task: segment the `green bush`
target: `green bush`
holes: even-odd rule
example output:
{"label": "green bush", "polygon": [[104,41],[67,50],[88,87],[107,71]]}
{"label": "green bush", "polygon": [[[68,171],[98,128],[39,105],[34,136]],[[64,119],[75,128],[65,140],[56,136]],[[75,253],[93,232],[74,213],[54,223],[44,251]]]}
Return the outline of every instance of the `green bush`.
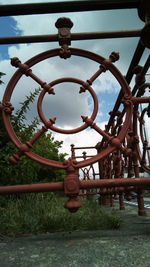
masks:
{"label": "green bush", "polygon": [[[8,185],[25,184],[43,182],[48,182],[53,181],[62,180],[66,174],[64,170],[52,168],[33,161],[25,156],[22,156],[17,165],[11,165],[8,158],[18,151],[18,150],[9,138],[4,127],[3,122],[0,116],[0,185]],[[30,108],[30,104],[32,104],[39,93],[41,89],[35,89],[35,91],[28,96],[26,96],[26,100],[20,104],[20,108],[11,115],[11,122],[16,133],[22,143],[28,142],[41,127],[37,118],[33,118],[33,120],[31,123],[27,122],[26,117],[26,113]],[[62,162],[65,158],[66,153],[62,154],[58,152],[61,147],[63,142],[55,140],[51,132],[50,132],[43,135],[33,146],[32,151],[41,156],[49,159]]]}

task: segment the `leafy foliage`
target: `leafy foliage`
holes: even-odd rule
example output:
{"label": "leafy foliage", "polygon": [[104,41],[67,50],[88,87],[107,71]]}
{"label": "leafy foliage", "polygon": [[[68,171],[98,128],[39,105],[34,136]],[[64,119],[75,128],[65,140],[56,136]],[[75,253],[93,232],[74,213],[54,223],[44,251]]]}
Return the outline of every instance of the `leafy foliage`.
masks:
{"label": "leafy foliage", "polygon": [[[2,72],[0,72],[0,80],[1,78],[2,76],[6,74]],[[1,85],[3,82],[1,79],[0,82]]]}
{"label": "leafy foliage", "polygon": [[[60,170],[45,166],[31,160],[25,156],[21,158],[17,165],[11,165],[8,158],[18,150],[16,148],[10,140],[5,130],[3,125],[2,118],[0,118],[0,185],[9,185],[31,183],[43,182],[54,181],[63,179],[65,172],[64,170]],[[40,89],[36,89],[35,91],[28,96],[26,96],[26,100],[19,105],[21,105],[20,109],[15,112],[11,117],[11,121],[14,129],[17,135],[20,139],[22,143],[29,141],[34,134],[38,131],[39,123],[38,119],[35,117],[29,126],[26,121],[26,112],[30,109],[30,105],[38,94]],[[64,161],[65,154],[60,154],[58,149],[62,146],[62,141],[58,141],[54,139],[51,133],[43,135],[33,146],[33,151],[41,156],[54,160],[59,161]]]}

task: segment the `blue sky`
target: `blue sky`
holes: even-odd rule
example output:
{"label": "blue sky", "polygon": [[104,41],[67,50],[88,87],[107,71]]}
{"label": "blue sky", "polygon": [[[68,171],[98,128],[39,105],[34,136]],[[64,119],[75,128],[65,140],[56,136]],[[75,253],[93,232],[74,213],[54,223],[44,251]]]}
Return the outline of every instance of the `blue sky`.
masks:
{"label": "blue sky", "polygon": [[[0,26],[1,24],[0,31],[0,35],[1,37],[8,36],[14,36],[19,35],[21,34],[21,30],[20,32],[16,27],[16,23],[15,20],[11,17],[2,17],[4,18],[0,18]],[[0,50],[0,58],[1,60],[5,59],[9,59],[8,51],[9,45],[1,45]]]}
{"label": "blue sky", "polygon": [[[62,16],[70,17],[74,23],[74,27],[72,28],[72,32],[123,30],[130,29],[138,29],[142,28],[144,24],[139,18],[136,10],[116,10],[112,11],[99,11],[91,12],[42,15],[7,17],[0,17],[0,36],[30,35],[58,33],[54,25],[56,20]],[[49,116],[54,115],[58,118],[59,126],[64,127],[75,127],[81,124],[81,115],[90,115],[92,111],[92,102],[89,95],[79,96],[75,86],[70,89],[70,85],[66,84],[63,89],[61,86],[56,97],[51,98],[45,98],[45,107],[44,112]],[[99,65],[77,57],[73,57],[65,62],[57,58],[51,62],[50,60],[32,68],[37,75],[47,82],[57,78],[69,76],[80,78],[85,81],[97,70]],[[82,41],[72,42],[71,46],[88,50],[101,55],[107,58],[112,51],[120,52],[120,60],[115,63],[124,76],[126,74],[128,67],[133,55],[136,46],[138,42],[138,38],[127,38],[125,39],[117,39]],[[1,100],[7,83],[11,77],[15,70],[10,64],[10,57],[19,57],[23,62],[35,55],[46,50],[59,47],[57,43],[47,43],[43,44],[39,44],[3,45],[0,48],[0,71],[6,73],[4,80],[5,84],[1,87],[0,94],[0,100]],[[100,110],[96,121],[99,126],[103,128],[109,118],[108,113],[113,107],[120,89],[116,81],[107,73],[98,78],[94,85],[95,90],[99,99]],[[37,86],[31,79],[24,78],[19,83],[15,91],[12,101],[13,105],[17,108],[19,107],[19,102],[22,102],[26,95]],[[92,140],[95,143],[99,141],[99,136],[95,133],[87,130],[82,133],[73,137],[65,137],[57,134],[57,138],[65,140],[67,144],[75,142],[80,145],[84,141],[89,144],[93,145]],[[27,3],[44,2],[38,1],[0,0],[0,4]],[[35,105],[28,114],[29,119],[38,114],[34,111]],[[143,64],[149,53],[147,48],[140,63]]]}

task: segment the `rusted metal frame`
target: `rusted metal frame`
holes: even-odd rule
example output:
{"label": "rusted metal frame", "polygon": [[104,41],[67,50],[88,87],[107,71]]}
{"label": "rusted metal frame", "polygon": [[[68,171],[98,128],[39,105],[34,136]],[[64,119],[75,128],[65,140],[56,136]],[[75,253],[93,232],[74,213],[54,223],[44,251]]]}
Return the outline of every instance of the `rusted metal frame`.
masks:
{"label": "rusted metal frame", "polygon": [[[96,155],[87,155],[85,151],[82,154],[82,156],[76,156],[75,154],[75,150],[78,149],[97,149],[94,147],[75,147],[72,143],[71,148],[71,157],[74,159],[78,159],[80,158],[84,159],[93,157]],[[90,166],[84,168],[80,168],[81,172],[82,170],[83,175],[83,179],[86,180],[90,180],[90,176],[89,173],[91,169],[92,171],[92,180],[96,178],[96,175],[99,175],[99,173],[95,173],[95,171],[92,163],[91,165],[88,165]],[[89,190],[82,190],[82,194],[80,193],[79,195],[81,196],[82,195],[86,196],[90,194],[96,194],[97,192],[98,191],[94,192]]]}
{"label": "rusted metal frame", "polygon": [[132,153],[130,156],[129,154],[128,161],[128,178],[133,178],[134,177],[133,166]]}
{"label": "rusted metal frame", "polygon": [[[128,119],[127,119],[125,124],[124,122],[124,128],[120,130],[120,132],[118,136],[118,137],[121,143],[123,140],[122,134],[124,129],[124,133],[127,132],[128,128],[128,124],[130,122],[129,116]],[[92,124],[92,128],[93,128],[99,132],[101,133],[101,129],[100,131],[96,125],[95,123],[93,126]],[[108,134],[104,133],[106,134],[103,133],[102,135],[106,137],[105,138],[109,140],[111,138]],[[97,160],[101,160],[99,159],[101,158],[97,159]],[[110,153],[113,151],[108,152]],[[128,121],[128,123],[126,122]],[[128,103],[129,105],[129,102]],[[130,107],[131,109],[131,106]]]}
{"label": "rusted metal frame", "polygon": [[[80,207],[81,203],[77,200],[78,190],[80,188],[82,188],[81,185],[83,184],[79,184],[79,188],[78,188],[77,183],[78,185],[77,176],[74,172],[68,174],[68,177],[66,177],[64,182],[63,185],[64,193],[70,197],[70,200],[66,203],[66,207],[71,210],[74,210]],[[143,183],[144,179],[142,182],[142,186],[141,184],[136,185],[136,188],[140,187],[140,189],[138,189],[139,198],[139,202],[140,210],[141,214],[138,215],[144,215],[141,213],[143,213],[142,209],[143,205],[141,201],[142,197],[142,193],[141,189],[142,187],[144,188],[145,186],[149,188],[149,183],[145,185],[145,182],[143,186]],[[113,146],[115,146],[115,149],[119,149],[121,148],[120,143],[121,143],[123,139],[123,135],[122,131],[120,131],[118,137],[118,139],[116,139],[110,144]],[[127,119],[125,125],[124,129],[125,133],[127,132],[128,124]],[[105,183],[104,187],[103,185],[98,185],[98,187],[105,188],[106,188],[107,185]],[[75,184],[76,182],[75,189],[72,190],[72,185],[74,188],[74,183],[72,183],[74,180]],[[127,93],[126,97],[129,98],[130,96],[130,95],[127,89]],[[89,122],[89,127],[91,124],[92,128],[96,129],[95,128],[95,126]],[[115,73],[117,78],[117,71],[114,70]],[[139,99],[136,98],[136,102],[134,103],[138,102]],[[127,101],[127,106],[128,106],[130,101]],[[79,168],[79,165],[77,165],[76,168]],[[130,179],[135,181],[136,178],[132,179]],[[137,177],[139,173],[136,172]],[[112,183],[110,187],[113,187]],[[103,157],[105,156],[103,152]],[[71,187],[71,191],[70,190],[70,185]],[[109,136],[108,138],[105,139],[109,139]],[[84,189],[87,189],[87,185],[86,188]],[[73,167],[72,165],[71,169]],[[95,80],[95,75],[94,78]],[[128,111],[127,114],[129,111],[128,109]],[[118,183],[118,178],[117,181]],[[127,183],[127,178],[126,181]],[[96,184],[94,187],[95,188]],[[83,54],[82,56],[84,56]],[[73,81],[72,79],[71,81]],[[119,140],[119,144],[118,142]],[[75,177],[75,181],[74,179]],[[72,193],[69,192],[71,192],[72,191]],[[121,78],[120,79],[121,81]],[[131,99],[132,101],[132,98]],[[130,107],[131,109],[131,106]],[[87,164],[87,161],[86,162]],[[92,182],[93,184],[93,181]],[[60,187],[59,188],[60,190]]]}
{"label": "rusted metal frame", "polygon": [[[45,134],[48,129],[47,128],[43,126],[38,132],[34,134],[32,138],[23,145],[25,150],[27,149],[31,149],[34,143]],[[21,157],[22,155],[23,157],[24,153],[23,151],[17,151],[19,152],[15,153],[11,156],[10,156],[9,160],[11,164],[17,164],[17,163]]]}
{"label": "rusted metal frame", "polygon": [[[21,70],[18,70],[13,77],[16,81],[11,80],[8,86],[10,86],[14,87],[17,82],[21,76],[22,74]],[[13,133],[11,126],[7,125],[8,131],[10,133],[12,133],[11,135],[15,141],[15,145],[19,148],[21,147],[21,144],[19,140],[15,135],[15,133]],[[57,163],[53,161],[51,161],[53,167],[60,168],[67,168],[61,163]],[[32,66],[32,62],[33,64],[39,61],[37,60],[36,62],[37,57],[33,58],[33,63],[32,60],[30,60],[24,64],[28,67]],[[10,98],[8,97],[10,96],[11,96],[13,90],[12,87],[10,91],[9,89],[9,96],[8,95],[8,91],[6,94],[5,92],[4,99]],[[4,121],[6,124],[10,124],[9,114],[8,113],[6,117],[5,115]],[[52,52],[52,56],[59,54],[60,49],[54,49]],[[43,163],[44,165],[44,161],[47,165],[48,161],[49,160],[43,159],[40,157],[38,157],[38,161]],[[35,159],[34,153],[31,152],[32,155],[31,156],[32,159]],[[20,157],[22,154],[23,153],[19,153],[18,157]],[[28,155],[29,153],[27,151],[23,151]],[[41,85],[41,86],[44,85],[43,81]],[[47,52],[43,54],[45,55],[46,54],[47,56]],[[29,68],[27,68],[27,71],[29,71]],[[4,100],[4,102],[8,102],[6,101]]]}
{"label": "rusted metal frame", "polygon": [[115,179],[119,177],[120,177],[121,173],[121,159],[120,161],[121,157],[121,152],[122,151],[118,150],[114,152],[113,155],[113,160],[112,158],[113,164],[114,178]]}
{"label": "rusted metal frame", "polygon": [[[89,171],[90,171],[90,167],[86,167],[84,168],[80,168],[81,173],[82,171],[83,177],[82,179],[85,180],[90,180]],[[84,189],[78,194],[81,196],[81,193],[82,192],[83,195],[86,196],[87,196],[92,193],[93,195],[93,190],[92,192],[89,188],[88,190]]]}
{"label": "rusted metal frame", "polygon": [[79,169],[82,171],[83,175],[83,180],[86,180],[86,178],[89,179],[89,170],[86,166],[83,170],[83,168]]}
{"label": "rusted metal frame", "polygon": [[148,82],[143,83],[145,84],[141,84],[143,85],[138,88],[138,93],[137,91],[136,97],[142,97],[145,93],[145,92],[148,87],[150,90],[150,83]]}
{"label": "rusted metal frame", "polygon": [[141,188],[140,187],[137,191],[137,196],[138,210],[138,215],[141,216],[145,216],[146,214],[146,210],[144,204],[144,200],[143,189]]}
{"label": "rusted metal frame", "polygon": [[[128,87],[126,82],[121,74],[117,69],[112,63],[116,60],[118,54],[112,53],[109,58],[110,59],[105,59],[99,55],[79,49],[70,48],[71,54],[78,56],[85,57],[95,61],[102,64],[101,66],[104,70],[108,68],[110,72],[114,75],[124,90],[125,95],[130,97],[130,91]],[[29,60],[25,64],[17,63],[17,65],[20,64],[20,69],[14,75],[8,85],[7,89],[4,94],[3,103],[10,102],[10,98],[14,88],[16,84],[20,78],[23,74],[23,73],[28,76],[31,72],[30,67],[31,67],[41,61],[46,59],[50,57],[58,56],[60,49],[54,49],[40,54]],[[87,88],[84,89],[89,90],[94,98],[94,110],[91,118],[85,117],[82,119],[86,123],[77,129],[73,130],[67,130],[57,129],[57,127],[51,126],[52,122],[44,122],[45,126],[50,129],[56,131],[60,130],[64,133],[70,133],[68,134],[74,133],[75,130],[78,131],[90,126],[97,130],[97,126],[93,122],[97,113],[98,107],[97,99],[92,88],[90,86],[88,82],[84,82],[76,79],[70,78],[62,78],[64,79],[59,79],[48,84],[50,87],[48,90],[54,85],[61,82],[68,81],[72,82],[76,82]],[[120,145],[128,128],[129,121],[130,115],[132,111],[132,104],[128,102],[126,119],[123,127],[118,136],[119,139],[116,139],[110,136],[110,146],[103,151],[102,151],[101,155],[97,155],[94,157],[80,162],[76,162],[75,168],[78,168],[86,166],[96,162],[96,161],[105,156],[116,149],[116,146],[120,148]],[[25,145],[20,143],[19,139],[15,135],[12,128],[10,125],[9,113],[5,115],[5,108],[3,114],[4,118],[4,122],[11,138],[15,140],[15,145],[25,154],[32,159],[46,165],[51,166],[58,168],[67,168],[67,165],[62,163],[48,160],[41,157],[30,151],[30,148],[27,143]],[[47,91],[47,86],[48,85],[42,82],[41,86]],[[41,106],[42,98],[39,97],[41,103],[37,106]],[[45,95],[45,91],[41,91],[44,93]],[[17,155],[20,157],[21,154]],[[11,131],[10,132],[10,127],[11,127]],[[102,131],[98,130],[102,133]]]}
{"label": "rusted metal frame", "polygon": [[0,194],[3,195],[9,194],[24,193],[31,193],[50,192],[59,191],[63,191],[63,182],[53,182],[55,183],[51,183],[35,184],[18,185],[8,186],[0,186]]}
{"label": "rusted metal frame", "polygon": [[140,148],[138,143],[137,146],[137,153],[141,166],[145,171],[150,173],[150,167],[146,165],[146,161],[145,156],[146,158],[146,153],[149,149],[147,140],[144,137],[143,127],[144,121],[144,116],[148,109],[149,108],[147,108],[143,109],[143,110],[140,117],[138,117],[140,124],[140,135],[143,146],[143,153],[141,153]]}
{"label": "rusted metal frame", "polygon": [[[97,32],[79,33],[72,33],[71,35],[71,39],[72,41],[85,40],[98,39],[119,38],[140,37],[141,33],[141,30],[139,29],[135,30],[120,31],[104,32]],[[4,37],[0,37],[0,44],[10,44],[29,43],[50,42],[58,42],[58,35],[56,34],[52,34],[48,35],[45,35],[19,36]]]}
{"label": "rusted metal frame", "polygon": [[[110,131],[112,135],[116,135],[118,131],[119,134],[121,128],[123,124],[123,116],[124,116],[126,111],[125,108],[124,108],[122,112],[118,111],[116,114],[116,118],[114,118],[114,122],[113,120],[111,127],[111,131]],[[115,122],[116,120],[116,124]]]}
{"label": "rusted metal frame", "polygon": [[[122,166],[121,155],[121,151],[117,150],[119,151],[115,151],[113,154],[113,156],[114,156],[112,160],[113,162],[113,163],[114,179],[118,179],[118,177],[121,177]],[[114,194],[114,198],[117,198],[117,194],[119,195],[119,208],[120,210],[124,210],[125,209],[124,202],[124,197],[123,192],[120,191],[120,192],[117,193],[117,192]]]}
{"label": "rusted metal frame", "polygon": [[[120,192],[118,192],[119,198],[119,209],[121,210],[125,210],[124,197],[124,196],[123,192],[118,191]],[[125,191],[127,191],[126,189]]]}
{"label": "rusted metal frame", "polygon": [[91,164],[89,170],[89,171],[92,170],[92,173],[93,177],[92,175],[94,181],[96,179],[96,175],[95,170],[93,164]]}
{"label": "rusted metal frame", "polygon": [[[145,48],[141,43],[140,39],[136,49],[131,62],[126,75],[126,80],[129,85],[131,81],[131,80],[133,76],[134,75],[133,70],[138,64],[144,52]],[[115,104],[109,120],[107,126],[106,130],[108,131],[109,130],[118,110],[120,106],[123,95],[122,89],[121,89]]]}
{"label": "rusted metal frame", "polygon": [[[113,152],[114,150],[119,149],[121,149],[121,147],[118,142],[117,142],[119,146],[118,148],[114,145],[113,147],[113,143],[112,145],[110,145],[102,151],[100,152],[102,153],[98,154],[94,157],[93,158],[84,160],[84,162],[78,162],[77,164],[78,168],[80,168],[86,166],[87,166],[96,162],[107,156],[109,154]],[[132,112],[132,108],[133,107],[129,106],[127,107],[126,122],[125,124],[124,122],[124,127],[120,132],[118,136],[118,141],[122,142],[124,138],[123,136],[123,132],[126,133],[128,129],[128,124],[130,121],[130,115]],[[114,139],[116,138],[112,139],[112,143],[113,141]]]}
{"label": "rusted metal frame", "polygon": [[[134,106],[133,128],[133,130],[135,137],[137,140],[136,146],[135,151],[136,149],[136,154],[140,163],[142,170],[145,170],[146,172],[150,172],[150,168],[146,165],[146,161],[145,159],[147,147],[147,140],[144,139],[143,130],[143,125],[144,121],[143,119],[145,112],[149,109],[145,108],[142,112],[140,117],[138,114],[138,110],[140,103],[135,103]],[[150,65],[150,56],[149,56],[144,66],[144,67],[139,68],[140,72],[139,71],[136,76],[137,87],[136,84],[134,88],[136,94],[136,89],[138,89],[137,94],[137,99],[141,97],[142,100],[143,98],[143,96],[147,87],[148,89],[150,85],[149,83],[145,83],[145,77],[144,77]],[[138,121],[139,119],[140,127],[140,135],[143,146],[143,152],[141,153],[139,144],[138,131]],[[142,200],[141,201],[142,203]]]}
{"label": "rusted metal frame", "polygon": [[[145,97],[140,98],[139,96],[141,96],[140,93],[140,89],[137,94],[137,97],[132,97],[132,102],[135,104],[146,103],[150,101],[150,98],[143,98]],[[140,74],[140,78],[141,82],[142,82],[143,78],[147,72],[150,66],[150,56],[149,56],[146,61],[146,62],[142,68]],[[141,88],[144,87],[146,88],[146,83],[145,85],[142,83],[141,83],[142,85],[142,87],[140,86],[139,88],[139,84],[135,84],[135,85],[132,91],[132,96],[134,96],[136,94],[137,90]],[[125,113],[125,109],[124,108],[121,114],[121,117],[122,119]],[[116,126],[117,128],[117,123]],[[138,83],[138,80],[137,81]]]}
{"label": "rusted metal frame", "polygon": [[140,177],[140,174],[138,160],[138,156],[136,152],[136,142],[137,142],[136,140],[134,145],[135,147],[132,153],[133,161],[134,175],[136,177]]}
{"label": "rusted metal frame", "polygon": [[[125,178],[111,179],[92,180],[84,181],[79,181],[79,188],[82,189],[102,188],[122,187],[128,187],[132,186],[133,187],[137,190],[137,188],[150,188],[150,177],[144,178],[146,177],[142,177],[140,178],[135,178],[131,179],[129,178],[123,179]],[[4,186],[0,186],[0,195],[12,194],[21,193],[45,192],[58,191],[63,191],[64,189],[64,182],[56,182],[54,183],[50,183],[23,185]]]}
{"label": "rusted metal frame", "polygon": [[[98,160],[99,173],[100,179],[111,179],[112,177],[112,170],[111,166],[112,154],[114,153],[110,154],[106,157],[99,161]],[[101,195],[101,193],[99,199],[99,204],[102,205],[108,205],[108,203],[111,207],[113,204],[113,199],[112,195],[108,194],[107,195],[105,194]],[[106,191],[106,188],[103,188],[103,191]],[[97,153],[99,150],[98,148]],[[98,189],[99,191],[101,190],[99,189]]]}
{"label": "rusted metal frame", "polygon": [[102,188],[109,187],[107,188],[116,187],[128,186],[141,187],[150,188],[150,177],[144,178],[146,177],[143,177],[139,178],[132,178],[134,179],[129,178],[125,178],[109,179],[105,179],[89,181],[80,181],[80,187],[81,189],[96,188]]}
{"label": "rusted metal frame", "polygon": [[[132,152],[129,156],[129,163],[128,176],[131,177],[133,176],[138,177],[140,176],[139,171],[139,160],[137,152],[137,146],[139,142],[137,127],[137,119],[138,113],[137,115],[138,106],[136,103],[134,106],[132,117],[132,123],[130,132],[128,132],[129,139],[128,144],[132,151]],[[134,171],[132,174],[132,166]]]}
{"label": "rusted metal frame", "polygon": [[[56,132],[62,133],[65,134],[71,134],[76,133],[83,130],[84,129],[88,127],[88,123],[87,122],[83,120],[84,124],[81,126],[71,130],[67,130],[59,128],[53,125],[54,124],[49,125],[49,121],[46,119],[42,110],[42,102],[45,95],[47,93],[46,90],[43,89],[40,94],[38,100],[38,110],[39,116],[45,125],[50,129]],[[55,85],[60,84],[58,83],[69,82],[76,83],[80,85],[84,86],[84,82],[76,78],[67,77],[65,78],[61,78],[54,81],[48,84],[52,87]],[[94,109],[92,114],[90,118],[93,122],[95,118],[96,118],[98,110],[98,100],[96,95],[93,89],[89,85],[89,88],[87,89],[91,95],[93,99],[94,105]]]}
{"label": "rusted metal frame", "polygon": [[[89,173],[91,169],[92,171],[92,180],[94,179],[95,181],[96,175],[100,175],[97,173],[96,174],[93,166],[93,164],[92,164],[90,165],[89,166],[84,168],[80,168],[80,170],[81,170],[83,174],[83,178],[84,180],[88,179],[89,180],[91,179]],[[75,152],[76,146],[75,148],[72,144],[71,147],[71,148],[73,159],[77,159],[80,158],[84,159],[93,157],[96,155],[87,155],[85,151],[82,154],[82,156],[75,156]],[[92,194],[94,194],[98,193],[96,192],[93,193],[93,192],[89,190],[82,190],[82,192],[84,195],[88,195],[92,192]],[[90,149],[88,148],[92,149],[96,147],[84,147],[84,149],[86,148]],[[77,147],[77,149],[82,149],[79,147]],[[82,148],[83,150],[83,147]]]}
{"label": "rusted metal frame", "polygon": [[[122,95],[122,91],[120,91],[118,98],[116,101],[113,112],[112,113],[110,119],[108,123],[107,129],[108,131],[110,127],[112,122],[111,123],[111,119],[113,122],[114,117],[115,118],[117,110],[118,110],[121,103]],[[150,66],[150,57],[149,55],[143,67],[142,68],[140,75],[141,77],[141,81],[143,76],[144,77],[146,74]],[[139,85],[139,84],[136,83],[132,91],[132,96],[134,96],[139,88],[142,86],[144,86],[144,84]],[[127,81],[129,79],[127,79],[128,77],[128,73],[130,73],[132,68],[134,67],[133,66],[129,67],[130,70],[128,72],[126,76]],[[121,117],[122,119],[125,113],[125,109],[123,109],[121,115]],[[137,100],[138,103],[138,99],[137,99],[132,98],[133,102],[137,102],[135,101]],[[131,74],[134,75],[134,74],[133,70]],[[141,53],[142,51],[144,49],[141,49]],[[139,102],[143,100],[141,100],[139,99]],[[129,77],[131,80],[130,74]],[[138,92],[140,93],[139,90]],[[145,100],[143,99],[144,102]],[[116,105],[116,109],[115,107]],[[110,126],[109,124],[110,122]],[[137,96],[138,98],[138,95]]]}
{"label": "rusted metal frame", "polygon": [[[133,186],[129,186],[131,187],[120,187],[100,189],[99,192],[99,194],[103,196],[105,195],[109,195],[118,194],[119,196],[119,202],[120,210],[124,210],[125,209],[124,200],[124,196],[123,194],[124,192],[127,193],[127,196],[130,196],[131,192],[136,192],[137,194],[138,210],[138,215],[140,216],[144,216],[146,215],[146,211],[144,206],[144,202],[143,191],[142,187],[139,189]],[[131,199],[130,197],[129,200]],[[128,197],[127,198],[128,200]]]}
{"label": "rusted metal frame", "polygon": [[88,11],[101,10],[120,9],[137,8],[139,3],[139,0],[97,0],[90,1],[92,0],[88,0],[84,1],[67,1],[61,2],[41,3],[23,4],[5,5],[1,5],[0,14],[0,16],[11,16],[22,15],[41,14],[62,13],[67,12],[73,12]]}
{"label": "rusted metal frame", "polygon": [[93,177],[92,181],[93,180],[95,180],[95,175],[96,177],[95,171],[93,165],[91,165],[88,167],[83,168],[85,169],[81,168],[81,170],[83,174],[84,175],[83,180],[91,180],[91,179],[90,178],[90,170],[92,170],[92,179]]}
{"label": "rusted metal frame", "polygon": [[[23,150],[21,151],[20,151],[12,156],[13,157],[12,163],[16,163],[20,158],[23,154],[25,154],[31,158],[31,159],[35,160],[35,153],[30,151],[31,152],[27,151],[23,151],[25,149],[28,147],[23,147],[23,145],[18,138],[13,130],[10,119],[9,114],[7,114],[3,119],[4,121],[7,125],[7,131],[10,135],[11,132],[11,138],[12,138],[14,143],[18,148],[23,149]],[[45,165],[52,166],[56,168],[63,168],[63,169],[67,168],[63,163],[52,160],[49,163],[49,160],[38,155],[37,160],[39,162]],[[9,124],[7,123],[10,122]],[[27,145],[29,144],[24,144]],[[17,160],[14,162],[13,161]],[[11,158],[10,159],[11,161]]]}
{"label": "rusted metal frame", "polygon": [[[140,73],[139,74],[141,78],[141,80],[143,79],[146,74],[150,66],[150,57],[149,55],[143,67],[142,68]],[[132,91],[132,95],[134,96],[139,88],[142,86],[144,86],[143,82],[142,84],[138,84],[136,83]]]}
{"label": "rusted metal frame", "polygon": [[132,97],[132,99],[131,99],[134,104],[139,103],[137,104],[144,103],[150,103],[150,97]]}

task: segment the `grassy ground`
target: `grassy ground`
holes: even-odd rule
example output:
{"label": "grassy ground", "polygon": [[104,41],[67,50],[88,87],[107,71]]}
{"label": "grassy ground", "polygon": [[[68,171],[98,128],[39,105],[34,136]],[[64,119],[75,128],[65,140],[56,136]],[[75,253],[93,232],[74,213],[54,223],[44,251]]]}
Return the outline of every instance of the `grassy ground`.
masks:
{"label": "grassy ground", "polygon": [[0,200],[0,235],[9,236],[16,236],[24,234],[33,234],[50,232],[63,231],[88,230],[111,229],[115,229],[119,228],[121,221],[117,216],[113,210],[109,211],[102,208],[95,202],[88,200],[83,200],[84,204],[82,208],[80,208],[78,212],[72,214],[67,210],[63,208],[64,203],[66,202],[66,198],[58,196],[52,193],[42,193],[38,194],[23,195],[19,198],[13,199],[15,198],[1,197]]}

